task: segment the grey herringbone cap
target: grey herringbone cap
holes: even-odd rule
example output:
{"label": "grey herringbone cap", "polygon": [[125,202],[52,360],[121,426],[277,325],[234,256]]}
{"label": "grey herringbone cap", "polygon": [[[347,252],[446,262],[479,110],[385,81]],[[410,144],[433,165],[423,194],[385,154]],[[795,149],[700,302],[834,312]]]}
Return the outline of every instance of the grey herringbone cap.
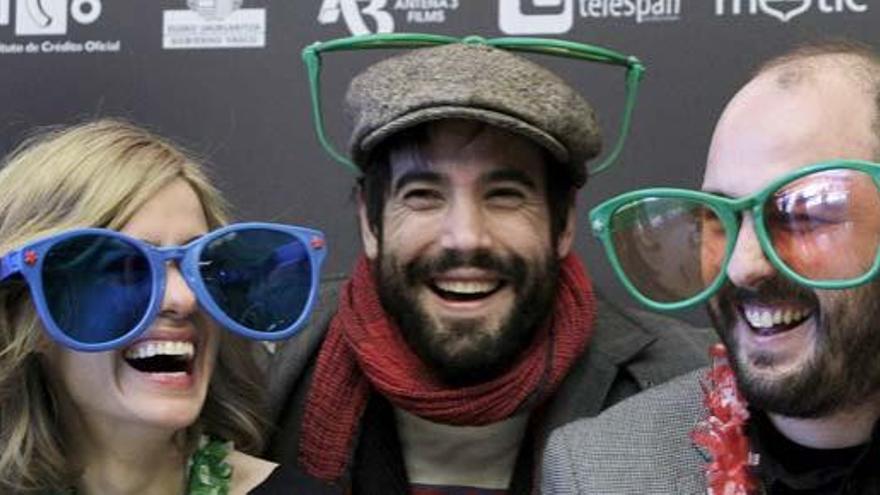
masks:
{"label": "grey herringbone cap", "polygon": [[353,118],[354,127],[349,145],[353,161],[360,167],[364,167],[371,151],[387,137],[423,122],[451,118],[475,119],[523,135],[547,149],[558,161],[568,167],[575,185],[579,187],[587,180],[586,162],[600,152],[601,138],[593,109],[577,92],[552,72],[524,58],[503,50],[485,45],[457,43],[438,47],[419,49],[374,64],[353,79],[346,95],[347,110]]}

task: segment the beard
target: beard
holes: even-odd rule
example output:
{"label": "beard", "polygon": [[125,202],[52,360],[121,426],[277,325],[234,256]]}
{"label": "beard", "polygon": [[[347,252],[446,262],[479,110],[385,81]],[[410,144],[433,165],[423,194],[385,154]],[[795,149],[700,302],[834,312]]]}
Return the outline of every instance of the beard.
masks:
{"label": "beard", "polygon": [[[880,391],[880,334],[875,327],[880,324],[880,282],[874,282],[855,289],[814,291],[795,284],[779,275],[754,290],[738,288],[727,282],[708,305],[709,315],[731,357],[730,362],[736,374],[739,387],[750,405],[762,410],[794,418],[820,418],[864,404]],[[812,353],[796,371],[775,377],[757,376],[753,367],[769,368],[774,365],[774,356],[770,353],[743,354],[733,330],[737,323],[747,324],[740,312],[740,303],[750,300],[759,301],[799,301],[809,304],[814,308],[815,340]]]}
{"label": "beard", "polygon": [[[399,327],[407,344],[436,377],[448,385],[459,387],[487,382],[508,370],[531,343],[537,330],[551,312],[556,298],[561,261],[552,255],[530,263],[520,256],[501,257],[487,250],[468,252],[445,250],[433,259],[418,258],[401,265],[394,255],[380,253],[377,267],[379,294],[382,306]],[[514,290],[514,303],[492,328],[488,317],[478,317],[453,321],[443,321],[432,317],[416,295],[430,289],[430,280],[439,273],[461,267],[477,268],[492,272]]]}

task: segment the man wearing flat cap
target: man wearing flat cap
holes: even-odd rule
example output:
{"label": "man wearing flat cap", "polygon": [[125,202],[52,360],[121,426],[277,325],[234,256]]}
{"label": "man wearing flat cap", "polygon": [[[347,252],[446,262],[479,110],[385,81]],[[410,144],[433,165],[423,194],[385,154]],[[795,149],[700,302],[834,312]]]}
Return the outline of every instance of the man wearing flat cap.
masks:
{"label": "man wearing flat cap", "polygon": [[601,142],[593,109],[578,93],[550,71],[510,52],[484,45],[460,43],[416,50],[375,64],[352,80],[345,100],[354,122],[350,153],[362,173],[358,186],[358,212],[364,251],[348,282],[327,286],[312,327],[293,344],[282,348],[273,365],[271,391],[279,430],[273,438],[269,456],[356,494],[522,494],[534,492],[536,461],[550,429],[597,412],[645,388],[702,365],[710,336],[679,322],[645,313],[622,312],[597,296],[574,248],[576,191],[587,181],[586,162],[600,152]]}

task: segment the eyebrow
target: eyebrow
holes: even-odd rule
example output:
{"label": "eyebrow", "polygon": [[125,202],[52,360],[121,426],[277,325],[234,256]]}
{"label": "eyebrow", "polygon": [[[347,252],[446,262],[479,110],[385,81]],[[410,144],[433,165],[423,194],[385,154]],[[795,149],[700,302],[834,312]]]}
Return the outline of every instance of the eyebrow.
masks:
{"label": "eyebrow", "polygon": [[497,182],[515,182],[532,190],[537,190],[537,183],[527,174],[521,170],[513,169],[503,169],[501,170],[496,170],[489,173],[485,180],[486,183]]}
{"label": "eyebrow", "polygon": [[433,184],[438,184],[442,183],[442,179],[439,173],[426,170],[418,170],[405,173],[393,183],[392,190],[396,192],[403,188],[410,183],[419,182],[425,182]]}
{"label": "eyebrow", "polygon": [[[527,174],[521,170],[513,169],[492,170],[482,181],[486,183],[501,182],[514,182],[532,190],[537,190],[537,183]],[[396,192],[400,190],[409,184],[416,182],[424,182],[432,184],[440,184],[444,182],[443,176],[436,172],[428,170],[418,170],[405,173],[393,184],[392,190]]]}

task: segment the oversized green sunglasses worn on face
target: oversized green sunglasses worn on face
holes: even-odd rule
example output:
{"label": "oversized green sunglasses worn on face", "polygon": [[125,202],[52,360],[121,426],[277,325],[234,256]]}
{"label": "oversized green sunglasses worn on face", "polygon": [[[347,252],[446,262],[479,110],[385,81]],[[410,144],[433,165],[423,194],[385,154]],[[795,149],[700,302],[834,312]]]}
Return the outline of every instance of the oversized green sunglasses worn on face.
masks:
{"label": "oversized green sunglasses worn on face", "polygon": [[631,117],[637,97],[639,85],[645,70],[644,66],[635,56],[628,56],[603,47],[556,39],[524,37],[483,38],[478,36],[469,36],[462,38],[441,35],[414,33],[392,33],[356,36],[314,43],[303,50],[302,55],[308,74],[314,124],[318,139],[330,156],[353,172],[359,173],[358,169],[350,159],[336,149],[326,134],[323,117],[320,85],[321,55],[327,52],[372,49],[414,49],[456,43],[483,44],[511,51],[535,53],[576,59],[626,67],[626,98],[617,142],[604,161],[589,170],[589,175],[594,175],[610,167],[622,150],[629,130]]}
{"label": "oversized green sunglasses worn on face", "polygon": [[616,273],[630,293],[649,308],[660,310],[680,309],[704,302],[724,284],[744,214],[751,215],[759,245],[773,267],[794,282],[816,289],[845,289],[865,283],[875,276],[880,265],[880,163],[855,160],[837,160],[809,166],[783,176],[755,194],[737,199],[687,189],[653,188],[629,192],[603,202],[589,212],[593,234],[599,238]]}

